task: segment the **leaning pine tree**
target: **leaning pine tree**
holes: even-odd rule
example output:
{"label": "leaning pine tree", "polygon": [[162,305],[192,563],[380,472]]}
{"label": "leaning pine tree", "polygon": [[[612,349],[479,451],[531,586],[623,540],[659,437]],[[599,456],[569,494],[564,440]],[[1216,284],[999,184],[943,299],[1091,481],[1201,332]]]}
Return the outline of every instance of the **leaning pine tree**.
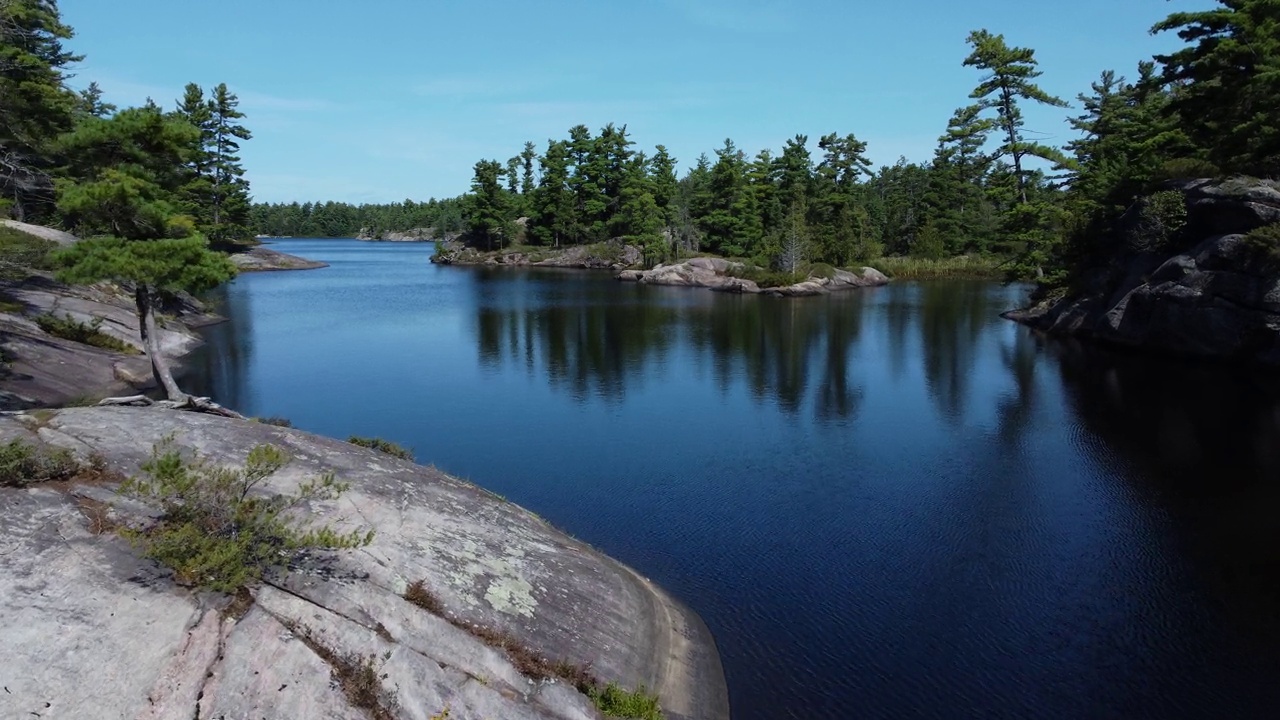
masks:
{"label": "leaning pine tree", "polygon": [[[196,130],[183,120],[162,115],[154,106],[124,110],[108,119],[89,118],[64,140],[64,148],[83,163],[71,169],[76,180],[63,183],[59,189],[59,210],[84,233],[99,234],[56,253],[55,259],[61,268],[57,277],[66,282],[83,284],[112,281],[133,286],[141,338],[158,385],[163,388],[170,405],[229,413],[201,398],[192,398],[180,390],[162,351],[157,332],[156,307],[167,293],[204,291],[232,278],[236,269],[225,255],[209,251],[206,239],[195,233],[193,219],[175,213],[175,191],[181,182],[183,162],[197,140]],[[135,401],[141,398],[119,398],[103,402]]]}

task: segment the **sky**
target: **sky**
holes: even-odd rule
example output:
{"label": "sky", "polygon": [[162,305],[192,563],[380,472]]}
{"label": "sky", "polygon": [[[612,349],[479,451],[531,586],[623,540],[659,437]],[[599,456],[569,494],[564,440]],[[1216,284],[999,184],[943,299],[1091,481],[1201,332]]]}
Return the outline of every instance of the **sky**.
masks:
{"label": "sky", "polygon": [[[1209,8],[1210,0],[538,0],[218,0],[60,0],[64,20],[77,31],[69,47],[87,57],[75,68],[74,87],[97,81],[110,101],[125,107],[151,99],[171,108],[189,81],[210,87],[224,81],[240,97],[252,138],[241,153],[256,200],[271,202],[330,200],[360,203],[452,197],[467,191],[476,160],[510,158],[530,139],[541,149],[576,125],[625,124],[638,150],[664,144],[685,169],[730,138],[750,155],[805,133],[816,156],[819,136],[852,133],[869,144],[868,155],[876,165],[929,160],[953,110],[966,104],[982,73],[963,66],[968,32],[983,27],[1037,53],[1044,89],[1073,102],[1105,68],[1133,77],[1138,61],[1180,46],[1175,35],[1150,36],[1151,25],[1171,12]],[[1062,144],[1074,137],[1065,121],[1076,110],[1026,109],[1027,130],[1044,143]]]}

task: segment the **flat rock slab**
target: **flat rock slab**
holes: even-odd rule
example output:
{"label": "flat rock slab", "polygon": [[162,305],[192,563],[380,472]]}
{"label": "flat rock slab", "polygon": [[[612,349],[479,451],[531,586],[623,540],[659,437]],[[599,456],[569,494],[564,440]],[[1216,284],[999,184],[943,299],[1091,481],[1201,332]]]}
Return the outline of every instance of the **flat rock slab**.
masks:
{"label": "flat rock slab", "polygon": [[232,254],[229,258],[241,272],[278,271],[316,269],[328,267],[327,263],[309,260],[265,247],[258,246],[244,252]]}
{"label": "flat rock slab", "polygon": [[80,241],[78,237],[70,233],[52,228],[5,219],[0,220],[0,224],[27,234],[64,246],[72,245]]}
{"label": "flat rock slab", "polygon": [[[384,686],[398,698],[396,717],[426,719],[448,707],[451,718],[598,718],[588,699],[560,682],[535,683],[521,676],[504,655],[455,626],[466,621],[509,632],[547,657],[587,665],[599,679],[655,689],[670,720],[729,718],[727,693],[714,639],[697,615],[636,572],[549,526],[533,514],[443,473],[348,444],[290,429],[175,411],[123,408],[87,408],[0,417],[0,442],[16,436],[104,456],[111,467],[132,474],[164,435],[219,462],[242,460],[256,444],[271,443],[288,451],[294,460],[270,481],[273,490],[286,491],[322,472],[333,472],[352,487],[340,500],[309,507],[309,514],[342,529],[374,528],[374,543],[363,550],[320,555],[257,588],[251,610],[237,621],[217,613],[218,597],[188,593],[112,535],[92,536],[76,505],[76,495],[112,500],[109,488],[0,489],[0,646],[10,653],[0,668],[0,717],[49,717],[362,718],[330,680],[331,666],[294,632],[304,626],[312,640],[340,655],[379,658]],[[423,610],[401,598],[409,583],[421,580],[440,598],[453,623]],[[117,502],[118,514],[130,518],[131,505]]]}

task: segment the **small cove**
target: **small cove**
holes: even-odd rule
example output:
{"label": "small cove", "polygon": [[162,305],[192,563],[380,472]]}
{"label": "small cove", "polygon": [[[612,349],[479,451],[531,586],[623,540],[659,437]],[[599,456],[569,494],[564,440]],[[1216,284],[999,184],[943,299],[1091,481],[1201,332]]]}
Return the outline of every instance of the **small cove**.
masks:
{"label": "small cove", "polygon": [[909,283],[818,298],[786,300],[619,284],[604,272],[432,267],[430,245],[289,239],[272,247],[332,265],[324,270],[242,276],[216,299],[230,322],[208,329],[209,345],[192,359],[190,386],[248,414],[286,416],[299,428],[337,437],[374,434],[412,447],[418,458],[497,492],[638,569],[699,611],[718,638],[736,718],[957,717],[1267,717],[1280,700],[1274,677],[1280,655],[1280,393],[1266,377],[1043,340],[997,315],[1020,302],[1025,289],[978,281]]}

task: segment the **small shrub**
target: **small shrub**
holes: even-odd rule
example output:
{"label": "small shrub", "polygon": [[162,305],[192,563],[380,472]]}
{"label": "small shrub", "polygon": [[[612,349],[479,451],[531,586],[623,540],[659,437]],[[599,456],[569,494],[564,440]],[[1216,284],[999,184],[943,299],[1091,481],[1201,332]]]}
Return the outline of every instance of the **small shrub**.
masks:
{"label": "small shrub", "polygon": [[291,421],[287,418],[275,416],[271,416],[269,417],[263,417],[253,418],[256,422],[277,427],[288,428],[292,428],[293,426]]}
{"label": "small shrub", "polygon": [[377,438],[368,438],[356,436],[352,436],[347,440],[351,444],[375,450],[394,457],[412,462],[414,457],[411,451],[393,442]]}
{"label": "small shrub", "polygon": [[394,720],[399,707],[398,692],[383,687],[383,681],[390,677],[382,670],[391,656],[390,650],[380,657],[373,655],[361,655],[357,653],[342,654],[323,644],[309,627],[288,623],[287,627],[314,652],[329,665],[334,682],[342,691],[352,706],[366,711],[373,720]]}
{"label": "small shrub", "polygon": [[662,720],[663,716],[660,709],[658,699],[655,695],[648,694],[643,686],[634,692],[625,691],[613,682],[588,694],[601,713],[607,717],[634,718],[640,720]]}
{"label": "small shrub", "polygon": [[1141,199],[1136,222],[1130,231],[1128,241],[1131,248],[1138,251],[1161,251],[1169,248],[1178,237],[1187,222],[1187,211],[1186,200],[1181,192],[1171,190],[1158,192]]}
{"label": "small shrub", "polygon": [[1272,270],[1280,268],[1280,223],[1274,223],[1254,229],[1244,236],[1243,243],[1259,262],[1263,264],[1267,269]]}
{"label": "small shrub", "polygon": [[178,582],[228,593],[258,581],[267,569],[286,566],[302,552],[312,549],[349,549],[371,544],[374,531],[340,534],[327,525],[302,529],[288,517],[289,511],[307,501],[335,499],[349,487],[328,473],[301,485],[293,495],[264,496],[253,493],[267,478],[289,463],[289,457],[276,446],[260,445],[249,452],[244,469],[220,468],[197,456],[188,458],[175,446],[171,437],[153,447],[150,459],[141,465],[144,476],[128,479],[119,490],[120,494],[160,506],[164,516],[150,528],[126,534],[147,556],[174,570]]}
{"label": "small shrub", "polygon": [[126,354],[138,354],[138,350],[133,346],[113,336],[101,332],[103,318],[95,318],[87,323],[77,321],[69,313],[60,318],[49,313],[36,316],[35,321],[42,330],[52,336]]}
{"label": "small shrub", "polygon": [[80,471],[80,465],[69,450],[42,445],[35,445],[16,439],[0,446],[0,486],[21,487],[37,483],[69,479]]}

